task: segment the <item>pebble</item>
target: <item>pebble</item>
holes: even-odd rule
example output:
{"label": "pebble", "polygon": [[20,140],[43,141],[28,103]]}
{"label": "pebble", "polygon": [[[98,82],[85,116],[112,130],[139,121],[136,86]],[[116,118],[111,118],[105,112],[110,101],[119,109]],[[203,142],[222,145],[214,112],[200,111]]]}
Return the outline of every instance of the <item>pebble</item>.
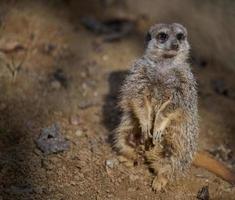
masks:
{"label": "pebble", "polygon": [[87,76],[88,75],[84,72],[81,72],[81,76],[82,78],[86,78]]}
{"label": "pebble", "polygon": [[62,152],[68,150],[70,147],[70,142],[64,138],[64,137],[61,132],[60,127],[58,123],[55,123],[49,127],[43,128],[39,136],[35,141],[35,142],[37,146],[43,153],[47,155],[50,154]]}
{"label": "pebble", "polygon": [[114,194],[109,194],[106,196],[110,199],[112,199],[113,195]]}
{"label": "pebble", "polygon": [[70,185],[75,186],[77,185],[77,182],[73,181],[72,182],[71,180]]}
{"label": "pebble", "polygon": [[93,104],[94,106],[94,102],[90,101],[81,101],[79,104],[79,108],[84,109],[91,107]]}
{"label": "pebble", "polygon": [[110,160],[106,160],[105,165],[106,163],[106,166],[112,169],[118,165],[119,163],[120,162],[116,159],[108,159]]}
{"label": "pebble", "polygon": [[55,80],[51,82],[51,88],[57,90],[59,90],[61,87],[61,83],[58,81]]}
{"label": "pebble", "polygon": [[128,192],[133,192],[137,190],[134,188],[128,188]]}
{"label": "pebble", "polygon": [[139,179],[139,176],[135,175],[131,175],[130,176],[129,175],[130,181],[135,181]]}
{"label": "pebble", "polygon": [[77,115],[72,115],[70,118],[70,124],[73,125],[78,125],[80,121],[79,116]]}
{"label": "pebble", "polygon": [[108,55],[103,55],[102,59],[104,60],[102,61],[107,61],[109,59]]}
{"label": "pebble", "polygon": [[79,129],[77,131],[76,129],[75,135],[79,137],[81,137],[83,135],[83,131]]}

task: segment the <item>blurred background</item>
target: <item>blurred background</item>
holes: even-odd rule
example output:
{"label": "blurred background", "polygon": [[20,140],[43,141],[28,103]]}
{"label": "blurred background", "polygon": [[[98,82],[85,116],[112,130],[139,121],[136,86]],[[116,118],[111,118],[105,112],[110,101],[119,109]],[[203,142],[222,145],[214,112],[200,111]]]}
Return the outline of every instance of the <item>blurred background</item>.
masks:
{"label": "blurred background", "polygon": [[[174,0],[170,1],[156,0],[54,0],[40,0],[36,1],[24,0],[0,1],[0,199],[139,199],[196,199],[197,193],[202,187],[208,185],[211,199],[234,199],[235,192],[229,184],[202,169],[193,167],[185,178],[169,186],[169,192],[156,194],[151,189],[153,174],[142,165],[130,170],[119,164],[109,142],[109,136],[118,124],[120,113],[116,106],[120,86],[130,66],[144,51],[144,37],[150,26],[156,23],[170,23],[177,22],[183,24],[188,29],[191,48],[190,62],[198,84],[200,124],[200,135],[199,148],[205,150],[232,169],[235,169],[235,59],[235,2],[231,0]],[[60,141],[56,147],[47,141],[53,137]]]}

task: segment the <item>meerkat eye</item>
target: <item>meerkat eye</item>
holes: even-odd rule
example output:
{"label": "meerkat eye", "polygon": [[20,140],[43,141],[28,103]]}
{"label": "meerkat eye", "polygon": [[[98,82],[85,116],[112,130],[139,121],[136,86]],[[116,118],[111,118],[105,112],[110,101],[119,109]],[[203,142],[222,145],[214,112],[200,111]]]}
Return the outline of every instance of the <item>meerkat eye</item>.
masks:
{"label": "meerkat eye", "polygon": [[185,39],[185,35],[182,33],[178,33],[176,36],[177,40],[180,40],[178,41],[183,40]]}
{"label": "meerkat eye", "polygon": [[167,34],[163,32],[159,32],[161,33],[157,34],[157,39],[161,42],[165,42],[168,38],[169,37],[168,34]]}

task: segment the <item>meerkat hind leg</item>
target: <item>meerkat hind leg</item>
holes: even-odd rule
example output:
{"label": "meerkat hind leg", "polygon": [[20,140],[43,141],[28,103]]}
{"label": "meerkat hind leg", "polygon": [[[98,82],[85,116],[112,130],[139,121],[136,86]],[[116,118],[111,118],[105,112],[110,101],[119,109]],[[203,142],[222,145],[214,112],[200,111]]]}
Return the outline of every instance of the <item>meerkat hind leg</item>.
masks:
{"label": "meerkat hind leg", "polygon": [[165,191],[165,188],[168,182],[168,179],[163,176],[159,175],[160,176],[156,176],[154,179],[152,183],[152,188],[155,192],[164,191]]}
{"label": "meerkat hind leg", "polygon": [[137,158],[137,154],[135,150],[131,145],[131,142],[133,141],[127,141],[131,139],[130,135],[133,134],[134,134],[136,124],[135,123],[131,117],[130,115],[124,114],[122,117],[121,124],[120,122],[119,126],[116,131],[114,147],[118,150],[119,156],[119,160],[128,166],[134,165],[134,163]]}
{"label": "meerkat hind leg", "polygon": [[153,163],[154,171],[158,172],[157,173],[157,174],[153,180],[152,184],[152,188],[155,192],[164,191],[165,191],[165,188],[168,183],[169,174],[171,173],[171,168],[169,164],[161,165],[163,166],[155,165],[155,167]]}

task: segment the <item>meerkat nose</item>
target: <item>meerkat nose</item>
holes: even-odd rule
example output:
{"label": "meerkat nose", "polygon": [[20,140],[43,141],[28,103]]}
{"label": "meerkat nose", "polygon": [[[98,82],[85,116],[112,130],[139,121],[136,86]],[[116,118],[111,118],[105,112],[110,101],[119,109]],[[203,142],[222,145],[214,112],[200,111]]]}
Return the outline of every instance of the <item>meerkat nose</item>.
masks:
{"label": "meerkat nose", "polygon": [[179,46],[177,42],[172,42],[171,47],[172,50],[178,50]]}

